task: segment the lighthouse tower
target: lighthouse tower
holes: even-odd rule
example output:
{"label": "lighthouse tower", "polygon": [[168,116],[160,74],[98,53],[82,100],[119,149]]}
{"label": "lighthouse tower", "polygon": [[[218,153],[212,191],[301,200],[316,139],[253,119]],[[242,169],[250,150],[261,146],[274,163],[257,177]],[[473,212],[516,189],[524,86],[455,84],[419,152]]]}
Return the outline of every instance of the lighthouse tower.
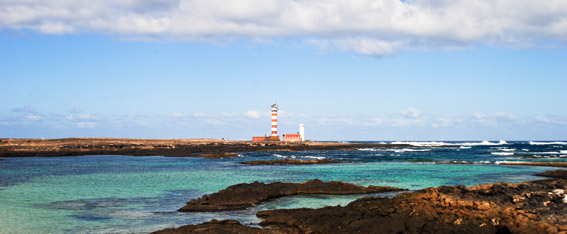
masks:
{"label": "lighthouse tower", "polygon": [[272,119],[272,124],[271,129],[272,133],[270,137],[269,136],[269,140],[274,141],[278,141],[280,140],[278,135],[277,132],[277,111],[279,110],[277,105],[274,101],[274,103],[271,107]]}

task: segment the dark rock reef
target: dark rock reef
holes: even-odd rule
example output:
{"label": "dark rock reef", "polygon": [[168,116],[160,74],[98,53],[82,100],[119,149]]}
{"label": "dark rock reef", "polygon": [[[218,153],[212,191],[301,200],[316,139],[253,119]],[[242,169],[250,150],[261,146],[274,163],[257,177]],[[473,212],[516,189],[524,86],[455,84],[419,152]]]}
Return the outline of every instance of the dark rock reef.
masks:
{"label": "dark rock reef", "polygon": [[278,160],[262,160],[246,161],[240,162],[240,164],[253,165],[300,165],[321,164],[327,164],[340,163],[340,161],[334,160],[328,160],[324,159],[320,160],[307,160],[285,159],[280,159]]}
{"label": "dark rock reef", "polygon": [[198,155],[201,157],[213,159],[220,159],[228,157],[236,157],[240,156],[236,153],[224,152],[219,152],[215,153],[202,153]]}
{"label": "dark rock reef", "polygon": [[190,233],[215,234],[270,234],[283,233],[285,232],[271,231],[266,229],[250,227],[240,224],[240,222],[235,220],[223,220],[219,221],[214,219],[211,221],[199,224],[193,225],[187,225],[177,228],[171,228],[158,231],[151,233],[154,234],[167,234]]}
{"label": "dark rock reef", "polygon": [[[327,207],[316,209],[287,209],[260,211],[256,215],[265,220],[260,223],[263,229],[248,227],[233,221],[206,223],[205,224],[218,226],[207,233],[227,233],[218,230],[222,228],[232,227],[242,233],[472,233],[476,234],[487,233],[567,233],[567,170],[555,170],[537,175],[556,178],[515,184],[504,183],[484,184],[471,187],[459,186],[443,186],[415,191],[410,193],[401,193],[393,198],[373,197],[360,198],[344,207]],[[189,225],[183,227],[192,227],[179,232],[166,232],[169,233],[198,233],[201,227],[197,225]]]}
{"label": "dark rock reef", "polygon": [[567,170],[566,170],[558,169],[560,170],[548,171],[541,173],[535,175],[538,176],[553,178],[564,179],[566,179],[567,181]]}
{"label": "dark rock reef", "polygon": [[319,180],[311,180],[304,183],[287,183],[277,182],[266,184],[260,182],[256,182],[248,184],[241,184],[233,185],[225,189],[209,195],[204,195],[203,197],[191,200],[183,207],[178,211],[189,212],[202,212],[219,211],[238,210],[246,208],[267,200],[284,196],[303,194],[327,194],[336,195],[359,194],[366,194],[406,190],[387,186],[373,186],[365,187],[343,182],[334,181],[326,182]]}
{"label": "dark rock reef", "polygon": [[404,193],[392,198],[368,197],[357,200],[344,207],[327,207],[319,209],[308,209],[274,210],[257,212],[257,216],[265,220],[259,224],[295,233],[419,233],[567,233],[567,202],[565,198],[566,180],[544,180],[527,183],[513,184],[499,183],[474,186],[469,188],[462,186],[443,186],[436,188],[430,188],[410,193]]}

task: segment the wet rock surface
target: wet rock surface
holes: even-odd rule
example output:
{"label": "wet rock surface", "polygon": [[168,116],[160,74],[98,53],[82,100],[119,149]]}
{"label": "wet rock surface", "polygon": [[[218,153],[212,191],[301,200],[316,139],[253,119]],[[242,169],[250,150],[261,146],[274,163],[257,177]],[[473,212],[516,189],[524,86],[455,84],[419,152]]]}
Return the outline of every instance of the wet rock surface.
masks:
{"label": "wet rock surface", "polygon": [[271,234],[282,233],[284,232],[272,231],[265,229],[250,227],[243,225],[239,222],[235,220],[224,220],[218,221],[213,219],[211,221],[195,225],[188,225],[177,228],[171,228],[158,231],[151,233],[154,234],[171,234],[186,233],[221,234]]}
{"label": "wet rock surface", "polygon": [[567,170],[566,170],[558,169],[560,170],[549,171],[537,174],[536,175],[536,176],[540,176],[552,178],[567,179]]}
{"label": "wet rock surface", "polygon": [[219,152],[217,153],[203,153],[198,155],[201,157],[215,159],[229,158],[233,157],[237,157],[240,156],[236,153],[224,152]]}
{"label": "wet rock surface", "polygon": [[191,200],[183,207],[178,211],[189,212],[202,212],[238,210],[253,206],[263,201],[284,196],[304,194],[325,194],[338,195],[379,193],[383,192],[402,191],[406,190],[387,186],[373,186],[365,187],[343,182],[334,181],[326,182],[319,180],[311,180],[304,183],[288,183],[276,182],[268,184],[257,182],[246,184],[237,184],[209,195],[204,195],[203,197]]}
{"label": "wet rock surface", "polygon": [[[260,211],[256,215],[265,220],[260,223],[264,228],[260,230],[239,224],[236,230],[246,233],[313,233],[476,233],[567,233],[567,179],[548,179],[515,184],[502,183],[484,184],[471,187],[459,186],[443,186],[398,194],[395,198],[372,197],[361,198],[343,207],[327,207],[316,209],[287,209]],[[567,178],[567,170],[556,170],[538,175],[558,178]],[[229,228],[229,224],[218,223],[207,225],[216,225]],[[194,233],[188,231],[179,233]]]}
{"label": "wet rock surface", "polygon": [[260,160],[248,161],[240,162],[240,164],[253,165],[301,165],[322,164],[327,164],[340,163],[340,161],[332,160],[328,160],[324,159],[320,160],[307,160],[285,159],[280,159],[278,160]]}
{"label": "wet rock surface", "polygon": [[319,209],[308,209],[274,210],[257,212],[257,216],[264,219],[261,225],[299,233],[548,233],[567,232],[567,204],[565,198],[566,180],[557,179],[515,184],[498,183],[474,186],[469,188],[462,186],[443,186],[436,188],[430,188],[409,193],[403,193],[393,198],[368,197],[357,200],[344,207],[327,207]]}

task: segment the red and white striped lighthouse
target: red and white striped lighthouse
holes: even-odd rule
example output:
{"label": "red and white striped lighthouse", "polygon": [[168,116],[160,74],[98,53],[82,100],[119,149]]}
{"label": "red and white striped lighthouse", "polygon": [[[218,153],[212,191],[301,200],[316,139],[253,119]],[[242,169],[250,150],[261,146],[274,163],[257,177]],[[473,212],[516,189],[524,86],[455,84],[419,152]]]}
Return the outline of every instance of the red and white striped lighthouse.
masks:
{"label": "red and white striped lighthouse", "polygon": [[[272,118],[272,131],[271,138],[273,137],[277,137],[277,115],[278,107],[276,103],[274,102],[275,103],[271,106]],[[279,140],[279,137],[278,138]]]}

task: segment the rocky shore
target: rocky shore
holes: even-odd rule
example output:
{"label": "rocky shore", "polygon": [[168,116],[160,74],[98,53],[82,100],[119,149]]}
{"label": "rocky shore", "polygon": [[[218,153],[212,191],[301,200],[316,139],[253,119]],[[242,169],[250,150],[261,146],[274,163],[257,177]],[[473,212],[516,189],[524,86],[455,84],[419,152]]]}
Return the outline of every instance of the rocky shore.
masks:
{"label": "rocky shore", "polygon": [[311,180],[304,183],[288,183],[276,182],[268,184],[258,182],[233,185],[225,189],[209,195],[204,195],[203,197],[191,200],[186,205],[179,209],[179,211],[188,212],[204,212],[219,211],[238,210],[253,206],[263,201],[284,196],[304,194],[327,194],[336,195],[359,194],[365,194],[398,191],[403,191],[407,190],[385,186],[373,186],[365,187],[343,182],[336,181],[324,182],[320,180]]}
{"label": "rocky shore", "polygon": [[416,146],[404,144],[370,144],[348,143],[320,142],[262,142],[240,141],[229,141],[209,139],[128,139],[106,138],[67,138],[65,139],[0,139],[0,157],[39,157],[62,156],[101,155],[120,155],[143,156],[161,155],[166,156],[208,156],[214,158],[228,157],[230,153],[234,157],[236,152],[264,151],[291,151],[314,150],[355,150],[359,148],[389,148],[410,147],[415,148]]}
{"label": "rocky shore", "polygon": [[155,233],[478,233],[567,233],[567,170],[558,170],[540,174],[554,179],[549,179],[515,184],[503,183],[486,184],[469,187],[461,186],[443,186],[398,194],[395,198],[373,197],[365,197],[352,202],[346,206],[327,207],[316,209],[286,209],[261,211],[256,214],[262,219],[261,229],[245,226],[234,220],[216,221],[195,225],[188,225],[175,229],[167,229]]}

